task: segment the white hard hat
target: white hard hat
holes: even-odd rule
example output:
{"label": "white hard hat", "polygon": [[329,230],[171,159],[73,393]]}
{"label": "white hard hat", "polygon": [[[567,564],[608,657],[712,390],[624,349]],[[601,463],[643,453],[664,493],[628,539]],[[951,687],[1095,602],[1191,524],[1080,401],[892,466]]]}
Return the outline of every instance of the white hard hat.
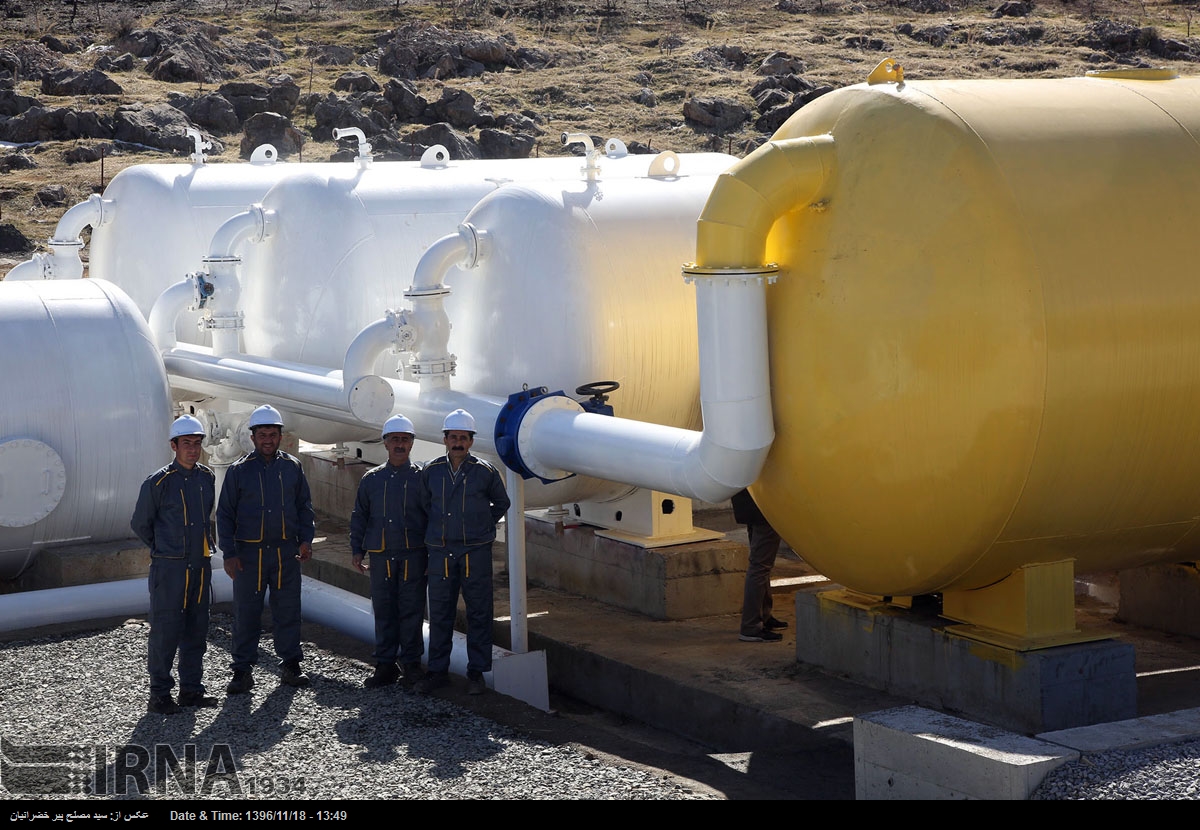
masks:
{"label": "white hard hat", "polygon": [[391,433],[408,433],[415,436],[415,431],[414,426],[410,419],[402,415],[394,415],[387,420],[382,429],[382,436],[385,437]]}
{"label": "white hard hat", "polygon": [[472,415],[465,410],[460,408],[455,410],[445,417],[443,428],[444,431],[458,430],[475,433],[475,420]]}
{"label": "white hard hat", "polygon": [[183,415],[175,420],[172,424],[170,430],[170,438],[175,439],[182,436],[206,435],[206,431],[200,420],[191,415]]}
{"label": "white hard hat", "polygon": [[259,426],[276,426],[282,429],[283,425],[283,420],[281,415],[278,410],[269,405],[262,405],[254,410],[250,415],[248,426],[252,429]]}

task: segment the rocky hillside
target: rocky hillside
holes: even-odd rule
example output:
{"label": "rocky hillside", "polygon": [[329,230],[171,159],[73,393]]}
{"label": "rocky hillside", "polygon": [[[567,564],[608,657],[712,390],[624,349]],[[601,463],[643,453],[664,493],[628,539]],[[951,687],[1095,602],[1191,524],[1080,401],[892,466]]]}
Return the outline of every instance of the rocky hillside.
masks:
{"label": "rocky hillside", "polygon": [[286,159],[352,159],[355,150],[332,141],[333,128],[360,127],[381,159],[415,159],[431,144],[444,144],[456,158],[489,158],[560,154],[559,134],[565,130],[621,139],[634,151],[718,149],[740,155],[752,150],[803,104],[839,86],[859,82],[885,57],[901,64],[908,79],[943,77],[1061,77],[1120,67],[1169,67],[1185,75],[1198,71],[1200,31],[1197,0],[999,0],[989,3],[960,0],[547,0],[167,0],[138,3],[0,0],[0,258],[0,274],[47,239],[63,210],[97,190],[128,164],[185,157],[194,150],[184,128],[200,129],[215,161],[233,161],[269,141]]}

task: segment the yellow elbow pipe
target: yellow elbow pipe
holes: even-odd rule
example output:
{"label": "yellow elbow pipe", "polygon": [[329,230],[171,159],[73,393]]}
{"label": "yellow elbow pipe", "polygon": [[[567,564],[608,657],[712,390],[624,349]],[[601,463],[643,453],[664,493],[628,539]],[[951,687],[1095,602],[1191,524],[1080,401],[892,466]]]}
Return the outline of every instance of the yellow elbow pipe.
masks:
{"label": "yellow elbow pipe", "polygon": [[719,177],[698,221],[696,266],[703,268],[738,268],[764,265],[766,238],[776,220],[788,212],[821,200],[835,169],[835,150],[833,136],[823,135],[771,141],[763,145]]}

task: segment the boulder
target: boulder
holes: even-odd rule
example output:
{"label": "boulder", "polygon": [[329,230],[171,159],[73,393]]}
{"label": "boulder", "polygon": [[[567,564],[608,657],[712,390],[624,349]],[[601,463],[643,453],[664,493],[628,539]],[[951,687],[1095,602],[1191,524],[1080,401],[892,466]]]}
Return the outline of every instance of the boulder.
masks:
{"label": "boulder", "polygon": [[251,116],[243,125],[243,137],[240,144],[239,153],[242,158],[249,158],[254,149],[264,144],[272,144],[282,158],[300,152],[304,142],[304,136],[292,124],[288,118],[273,112],[263,112]]}
{"label": "boulder", "polygon": [[105,72],[115,71],[122,72],[128,72],[133,70],[136,65],[137,60],[132,53],[126,52],[116,57],[108,54],[101,54],[93,64],[95,69]]}
{"label": "boulder", "polygon": [[765,58],[755,72],[759,75],[771,75],[802,74],[805,70],[805,65],[801,59],[782,51],[776,51]]}
{"label": "boulder", "polygon": [[657,106],[658,101],[654,92],[647,87],[643,87],[631,97],[635,102],[644,106],[651,107]]}
{"label": "boulder", "polygon": [[535,145],[535,137],[528,135],[522,135],[514,134],[493,128],[484,128],[479,131],[478,142],[482,158],[489,159],[513,159],[528,158]]}
{"label": "boulder", "polygon": [[393,79],[389,79],[383,87],[382,93],[386,101],[391,105],[394,117],[400,121],[410,122],[421,118],[428,105],[427,100],[417,93],[416,88],[408,81]]}
{"label": "boulder", "polygon": [[316,65],[348,65],[354,62],[355,56],[354,50],[344,46],[328,44],[321,44],[307,47],[306,54]]}
{"label": "boulder", "polygon": [[99,70],[93,69],[80,72],[70,69],[62,69],[42,75],[41,90],[44,94],[56,96],[99,95],[121,95],[124,91],[121,86]]}
{"label": "boulder", "polygon": [[496,122],[489,109],[478,105],[475,98],[465,90],[446,87],[442,91],[442,97],[437,101],[432,103],[429,108],[434,120],[446,122],[457,128],[469,128],[482,125],[491,126]]}
{"label": "boulder", "polygon": [[67,193],[66,188],[62,185],[47,185],[37,190],[35,197],[43,206],[61,206],[66,204],[67,200]]}
{"label": "boulder", "polygon": [[187,115],[190,120],[199,126],[215,134],[225,135],[237,132],[241,124],[233,105],[223,96],[218,93],[208,93],[194,97],[171,91],[168,95],[167,102]]}
{"label": "boulder", "polygon": [[332,140],[332,129],[337,128],[359,128],[368,136],[374,135],[386,128],[386,124],[382,126],[367,115],[363,113],[356,102],[342,98],[331,92],[322,100],[315,105],[313,111],[314,126],[311,132],[313,139],[320,141]]}
{"label": "boulder", "polygon": [[25,253],[33,250],[35,246],[27,237],[12,224],[0,224],[0,253]]}
{"label": "boulder", "polygon": [[17,170],[32,169],[38,166],[36,162],[22,151],[17,151],[0,157],[0,172],[7,173]]}
{"label": "boulder", "polygon": [[63,153],[63,159],[67,164],[93,163],[106,156],[113,155],[113,145],[106,142],[92,145],[79,145]]}
{"label": "boulder", "polygon": [[737,128],[751,116],[749,109],[733,99],[719,96],[698,96],[690,99],[683,105],[683,115],[686,120],[718,132],[724,132]]}
{"label": "boulder", "polygon": [[39,106],[33,106],[16,116],[0,121],[0,140],[16,143],[26,143],[48,141],[61,141],[82,138],[95,138],[112,139],[114,130],[113,120],[91,111],[81,112],[69,107],[49,109]]}
{"label": "boulder", "polygon": [[[196,127],[183,112],[165,103],[149,105],[140,103],[118,107],[113,116],[113,139],[187,155],[194,151],[193,140],[186,134],[185,129]],[[223,152],[224,146],[210,135],[204,133],[204,138],[214,144],[211,151],[214,155]]]}
{"label": "boulder", "polygon": [[415,154],[419,157],[428,147],[440,144],[447,149],[452,159],[477,159],[481,157],[481,150],[476,142],[456,131],[448,123],[437,123],[402,136],[404,141],[422,148]]}
{"label": "boulder", "polygon": [[357,92],[380,91],[381,87],[368,73],[360,72],[347,72],[337,78],[334,83],[334,90],[345,92]]}
{"label": "boulder", "polygon": [[37,99],[18,94],[12,89],[0,90],[0,117],[9,117],[17,115],[39,104]]}

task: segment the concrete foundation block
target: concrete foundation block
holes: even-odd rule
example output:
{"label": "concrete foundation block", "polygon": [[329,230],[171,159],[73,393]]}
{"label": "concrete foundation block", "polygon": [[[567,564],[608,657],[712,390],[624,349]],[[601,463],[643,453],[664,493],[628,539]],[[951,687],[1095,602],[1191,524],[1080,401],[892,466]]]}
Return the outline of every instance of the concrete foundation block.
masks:
{"label": "concrete foundation block", "polygon": [[1079,753],[1061,746],[915,706],[906,706],[854,718],[854,742],[856,798],[860,800],[1027,800],[1052,769],[1079,758]]}
{"label": "concrete foundation block", "polygon": [[48,548],[39,552],[27,570],[10,583],[13,591],[39,590],[145,577],[149,574],[150,552],[139,539],[133,538],[114,542],[94,543]]}
{"label": "concrete foundation block", "polygon": [[595,528],[587,526],[565,527],[533,519],[526,519],[526,564],[528,579],[537,585],[578,595],[658,619],[683,619],[740,612],[746,564],[745,546],[722,540],[649,549],[596,535]]}
{"label": "concrete foundation block", "polygon": [[1181,564],[1155,565],[1121,571],[1119,577],[1120,585],[1118,618],[1128,623],[1158,630],[1200,638],[1200,569],[1195,562]]}
{"label": "concrete foundation block", "polygon": [[936,616],[887,608],[864,609],[832,601],[814,592],[796,593],[797,649],[797,660],[850,676],[852,680],[940,710],[952,711],[1015,732],[1030,734],[1136,717],[1136,690],[1133,646],[1112,639],[1023,652],[1017,652],[956,637],[946,631],[947,621]]}
{"label": "concrete foundation block", "polygon": [[354,507],[359,483],[363,475],[374,466],[353,458],[337,459],[336,455],[329,451],[301,453],[299,457],[309,484],[314,508],[318,511],[341,517],[348,521]]}

